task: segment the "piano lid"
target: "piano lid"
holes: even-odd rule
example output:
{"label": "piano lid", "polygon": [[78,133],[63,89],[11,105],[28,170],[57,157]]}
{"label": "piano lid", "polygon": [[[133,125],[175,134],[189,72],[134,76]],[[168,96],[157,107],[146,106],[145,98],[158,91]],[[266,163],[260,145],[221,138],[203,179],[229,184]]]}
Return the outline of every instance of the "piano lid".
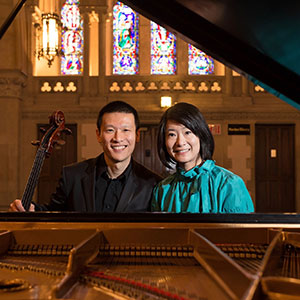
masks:
{"label": "piano lid", "polygon": [[256,84],[300,110],[300,1],[288,0],[284,1],[248,0],[135,0],[121,0],[138,12],[176,34],[185,41],[194,45],[221,62],[241,74]]}

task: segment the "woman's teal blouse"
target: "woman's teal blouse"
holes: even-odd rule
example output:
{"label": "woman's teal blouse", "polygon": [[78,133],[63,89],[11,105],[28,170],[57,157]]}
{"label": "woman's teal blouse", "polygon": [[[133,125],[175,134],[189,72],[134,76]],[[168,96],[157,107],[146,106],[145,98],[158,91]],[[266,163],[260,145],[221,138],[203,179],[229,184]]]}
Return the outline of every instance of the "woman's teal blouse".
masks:
{"label": "woman's teal blouse", "polygon": [[207,160],[201,166],[197,166],[187,172],[178,167],[176,172],[163,180],[154,188],[152,202],[152,211],[174,212],[205,213],[249,213],[254,211],[253,203],[244,182],[240,177],[225,169],[216,165],[213,160]]}

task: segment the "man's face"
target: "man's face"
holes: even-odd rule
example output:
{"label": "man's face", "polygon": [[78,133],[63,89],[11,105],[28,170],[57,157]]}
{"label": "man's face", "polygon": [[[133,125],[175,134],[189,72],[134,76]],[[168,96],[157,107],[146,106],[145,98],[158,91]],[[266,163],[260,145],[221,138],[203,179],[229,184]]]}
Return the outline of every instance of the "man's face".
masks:
{"label": "man's face", "polygon": [[103,115],[100,129],[100,133],[97,128],[97,138],[99,143],[102,144],[105,157],[106,161],[115,164],[121,162],[125,164],[130,162],[131,156],[135,148],[135,144],[139,139],[139,132],[136,132],[136,127],[135,122],[134,115],[130,113],[116,112],[111,113],[106,113]]}

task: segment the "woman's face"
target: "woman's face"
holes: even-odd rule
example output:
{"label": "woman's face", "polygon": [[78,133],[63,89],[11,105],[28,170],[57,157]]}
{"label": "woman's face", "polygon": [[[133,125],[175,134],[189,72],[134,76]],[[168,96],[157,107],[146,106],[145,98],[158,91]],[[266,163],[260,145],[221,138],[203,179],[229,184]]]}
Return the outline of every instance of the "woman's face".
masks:
{"label": "woman's face", "polygon": [[200,154],[200,139],[188,128],[181,124],[171,120],[168,120],[166,126],[166,134],[165,138],[166,148],[170,156],[177,162],[179,166],[187,171],[191,169],[202,162]]}

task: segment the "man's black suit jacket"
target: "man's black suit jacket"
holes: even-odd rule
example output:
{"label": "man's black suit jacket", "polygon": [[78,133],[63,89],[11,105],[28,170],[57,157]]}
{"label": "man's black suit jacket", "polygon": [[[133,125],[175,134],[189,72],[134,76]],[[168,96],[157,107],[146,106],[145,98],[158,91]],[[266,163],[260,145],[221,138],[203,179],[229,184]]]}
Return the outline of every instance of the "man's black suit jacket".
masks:
{"label": "man's black suit jacket", "polygon": [[[96,166],[98,157],[63,167],[62,174],[57,188],[56,193],[52,194],[49,204],[44,204],[42,205],[34,203],[36,211],[44,210],[51,211],[67,211],[90,212],[95,212],[95,193],[96,171]],[[152,191],[157,182],[159,182],[162,178],[140,164],[133,160],[132,161],[132,168],[121,196],[116,208],[115,212],[137,212],[150,211],[150,204],[152,196]]]}

